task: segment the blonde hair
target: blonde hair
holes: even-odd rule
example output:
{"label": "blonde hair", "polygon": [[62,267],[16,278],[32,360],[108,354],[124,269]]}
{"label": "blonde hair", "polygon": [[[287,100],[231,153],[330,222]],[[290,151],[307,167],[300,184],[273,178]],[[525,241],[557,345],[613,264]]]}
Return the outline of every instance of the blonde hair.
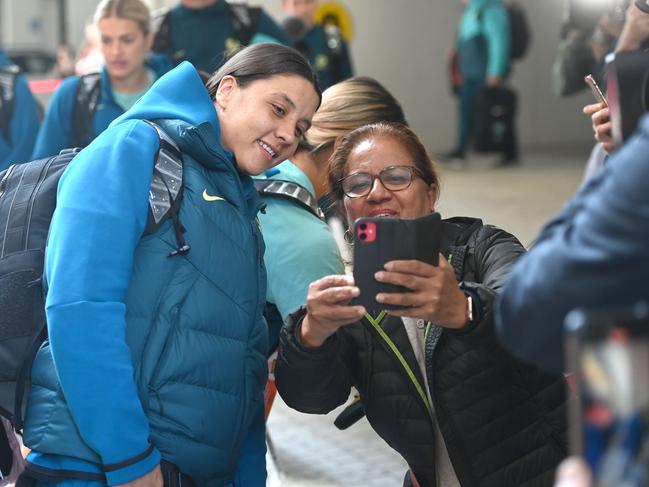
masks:
{"label": "blonde hair", "polygon": [[138,26],[146,37],[151,31],[151,20],[150,11],[147,5],[141,0],[101,0],[95,11],[94,18],[94,22],[96,23],[105,18],[115,17],[134,21]]}
{"label": "blonde hair", "polygon": [[323,93],[321,106],[313,117],[312,124],[305,137],[308,144],[317,150],[335,142],[336,138],[344,135],[361,126],[382,121],[399,123],[403,125],[408,125],[399,102],[377,81],[368,77],[355,77],[333,85]]}

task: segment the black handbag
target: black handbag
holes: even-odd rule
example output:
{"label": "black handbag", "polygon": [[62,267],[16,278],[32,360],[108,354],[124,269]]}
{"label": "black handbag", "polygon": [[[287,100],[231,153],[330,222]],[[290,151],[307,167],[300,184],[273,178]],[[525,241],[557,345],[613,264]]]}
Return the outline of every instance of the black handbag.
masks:
{"label": "black handbag", "polygon": [[480,153],[491,152],[504,152],[507,148],[508,142],[510,145],[513,137],[513,128],[515,114],[517,107],[517,95],[512,89],[504,87],[486,87],[477,93],[474,102],[473,135],[473,150]]}

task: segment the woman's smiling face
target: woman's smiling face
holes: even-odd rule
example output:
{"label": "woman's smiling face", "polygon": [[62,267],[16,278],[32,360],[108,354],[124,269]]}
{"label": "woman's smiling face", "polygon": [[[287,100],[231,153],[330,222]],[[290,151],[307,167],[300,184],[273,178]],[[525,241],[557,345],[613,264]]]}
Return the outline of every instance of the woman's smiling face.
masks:
{"label": "woman's smiling face", "polygon": [[371,216],[412,219],[433,212],[437,193],[435,185],[429,185],[414,171],[410,185],[404,189],[396,191],[391,191],[385,188],[378,177],[381,171],[389,166],[416,166],[413,157],[400,141],[393,137],[381,137],[364,139],[353,148],[347,160],[345,175],[362,172],[375,176],[371,190],[366,196],[354,198],[344,196],[344,206],[350,227],[357,218]]}
{"label": "woman's smiling face", "polygon": [[253,81],[242,87],[233,76],[226,76],[221,81],[217,90],[215,103],[221,130],[221,139],[225,148],[234,153],[237,165],[242,172],[251,175],[259,174],[292,156],[296,150],[299,139],[310,126],[312,118],[319,104],[319,97],[311,83],[299,75],[275,75],[268,78]]}

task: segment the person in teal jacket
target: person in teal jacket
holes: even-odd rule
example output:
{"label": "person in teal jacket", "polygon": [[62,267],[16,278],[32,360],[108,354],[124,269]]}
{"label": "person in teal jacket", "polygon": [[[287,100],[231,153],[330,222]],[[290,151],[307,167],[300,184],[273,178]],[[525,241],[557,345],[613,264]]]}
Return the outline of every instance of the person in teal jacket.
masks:
{"label": "person in teal jacket", "polygon": [[[263,391],[267,376],[268,331],[263,316],[267,279],[263,263],[264,245],[256,216],[262,205],[251,178],[291,156],[319,104],[320,93],[314,72],[297,50],[277,44],[258,44],[240,51],[211,77],[206,88],[195,67],[185,62],[162,77],[132,108],[116,120],[72,161],[61,179],[45,257],[47,284],[46,309],[49,337],[35,357],[23,442],[31,449],[25,475],[66,486],[135,484],[162,486],[161,469],[173,464],[198,487],[265,486]],[[156,122],[183,154],[183,190],[178,218],[165,221],[155,233],[145,236],[153,167],[160,144],[159,134],[145,120]]]}
{"label": "person in teal jacket", "polygon": [[[285,13],[289,15],[284,24],[287,33],[294,38],[294,46],[305,54],[318,73],[320,84],[323,90],[354,75],[347,42],[342,38],[340,29],[334,25],[323,26],[314,22],[314,17],[319,4],[319,0],[282,0],[282,7]],[[294,23],[295,19],[299,19],[299,24]]]}
{"label": "person in teal jacket", "polygon": [[40,123],[39,112],[37,103],[29,89],[27,82],[24,76],[18,74],[11,61],[0,48],[0,90],[0,172],[12,164],[29,161]]}
{"label": "person in teal jacket", "polygon": [[242,46],[258,42],[277,42],[289,45],[290,41],[286,34],[263,9],[248,7],[244,2],[233,5],[225,0],[180,0],[177,6],[156,17],[157,24],[153,50],[168,55],[175,64],[186,60],[191,62],[198,69],[208,73],[218,68],[226,58]]}
{"label": "person in teal jacket", "polygon": [[[478,92],[486,87],[497,87],[502,86],[508,74],[510,62],[510,33],[508,13],[501,0],[462,0],[466,5],[460,19],[454,52],[457,53],[461,83],[459,90],[458,111],[458,131],[455,149],[439,159],[441,163],[451,159],[464,159],[471,140],[472,119],[474,110],[474,100]],[[518,156],[517,143],[513,134],[501,162],[506,165],[517,162]]]}
{"label": "person in teal jacket", "polygon": [[87,145],[113,121],[127,110],[143,95],[158,78],[173,66],[166,56],[158,54],[149,54],[152,41],[150,14],[148,7],[142,0],[102,0],[95,11],[95,22],[99,31],[101,48],[105,63],[100,73],[66,78],[55,92],[38,135],[32,158],[36,159],[55,155],[65,148]]}
{"label": "person in teal jacket", "polygon": [[[266,245],[265,261],[268,277],[267,301],[269,305],[266,309],[269,325],[271,350],[275,348],[279,340],[279,330],[288,317],[306,303],[307,291],[310,283],[327,275],[344,273],[344,265],[332,233],[325,221],[292,200],[275,196],[264,195],[263,199],[267,206],[265,213],[259,216]],[[257,178],[291,183],[302,186],[317,202],[328,192],[327,177],[329,167],[328,162],[333,152],[336,139],[363,125],[380,121],[390,121],[407,125],[403,111],[397,100],[376,80],[368,77],[354,77],[328,88],[323,94],[322,104],[313,119],[312,126],[307,133],[305,143],[300,146],[293,157],[266,172]]]}

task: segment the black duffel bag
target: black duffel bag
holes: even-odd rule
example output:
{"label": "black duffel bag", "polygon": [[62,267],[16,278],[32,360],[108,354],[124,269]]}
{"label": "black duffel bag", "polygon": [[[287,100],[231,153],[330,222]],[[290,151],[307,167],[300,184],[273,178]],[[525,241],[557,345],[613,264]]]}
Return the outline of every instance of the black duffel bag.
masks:
{"label": "black duffel bag", "polygon": [[509,87],[486,87],[477,93],[474,102],[473,135],[473,150],[480,153],[497,152],[505,152],[513,137],[515,112],[517,108],[517,94]]}

